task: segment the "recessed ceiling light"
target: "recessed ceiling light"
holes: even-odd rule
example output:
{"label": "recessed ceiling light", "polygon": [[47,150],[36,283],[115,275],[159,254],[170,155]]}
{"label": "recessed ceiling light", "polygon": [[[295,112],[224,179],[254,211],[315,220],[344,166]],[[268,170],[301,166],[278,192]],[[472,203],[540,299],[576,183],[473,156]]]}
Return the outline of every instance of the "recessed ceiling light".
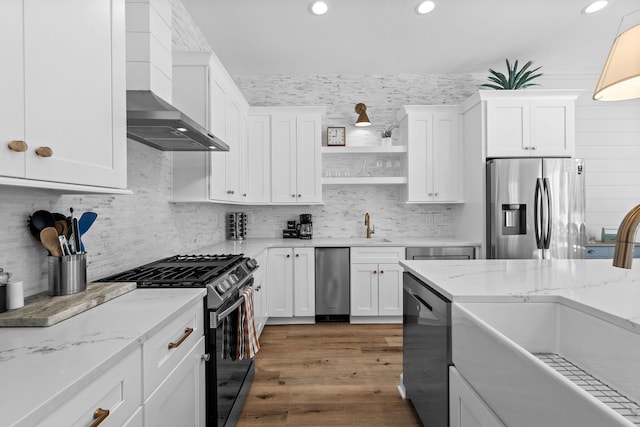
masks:
{"label": "recessed ceiling light", "polygon": [[321,15],[325,14],[328,10],[328,4],[324,1],[312,1],[309,6],[309,10],[312,14],[317,15]]}
{"label": "recessed ceiling light", "polygon": [[435,2],[428,0],[430,1],[424,1],[417,5],[416,8],[416,13],[423,15],[428,13],[434,10],[435,6]]}
{"label": "recessed ceiling light", "polygon": [[608,0],[598,0],[590,3],[586,6],[583,8],[582,13],[585,14],[591,14],[599,11],[605,8],[605,7],[609,5],[610,1]]}

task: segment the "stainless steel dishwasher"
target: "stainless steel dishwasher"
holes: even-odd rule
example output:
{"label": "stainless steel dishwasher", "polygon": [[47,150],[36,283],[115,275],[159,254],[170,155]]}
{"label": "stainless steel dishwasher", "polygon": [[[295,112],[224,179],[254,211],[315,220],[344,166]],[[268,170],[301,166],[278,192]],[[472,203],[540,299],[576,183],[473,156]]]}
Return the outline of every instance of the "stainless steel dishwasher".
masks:
{"label": "stainless steel dishwasher", "polygon": [[320,322],[325,321],[349,321],[350,307],[350,248],[315,248],[315,281],[316,321]]}
{"label": "stainless steel dishwasher", "polygon": [[467,247],[463,246],[457,247],[449,246],[451,247],[406,247],[406,260],[453,260],[476,259],[476,254],[475,247]]}

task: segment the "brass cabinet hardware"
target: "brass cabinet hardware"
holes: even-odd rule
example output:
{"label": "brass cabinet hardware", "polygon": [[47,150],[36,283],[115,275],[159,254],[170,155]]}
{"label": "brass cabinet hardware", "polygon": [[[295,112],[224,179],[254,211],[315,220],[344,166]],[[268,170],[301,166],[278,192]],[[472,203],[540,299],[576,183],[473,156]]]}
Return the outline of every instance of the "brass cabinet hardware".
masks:
{"label": "brass cabinet hardware", "polygon": [[201,361],[204,362],[208,362],[210,359],[210,354],[208,353],[201,355]]}
{"label": "brass cabinet hardware", "polygon": [[295,194],[292,194],[291,197],[295,198]]}
{"label": "brass cabinet hardware", "polygon": [[377,274],[377,271],[375,270],[374,269],[373,274]]}
{"label": "brass cabinet hardware", "polygon": [[259,292],[261,289],[262,285],[258,285],[256,288],[256,292]]}
{"label": "brass cabinet hardware", "polygon": [[28,146],[25,141],[19,140],[12,140],[8,145],[9,149],[15,152],[23,152],[27,151],[28,147]]}
{"label": "brass cabinet hardware", "polygon": [[232,194],[230,195],[234,194],[234,191],[233,190],[229,190],[228,189],[227,194]]}
{"label": "brass cabinet hardware", "polygon": [[299,254],[296,254],[296,257],[299,257]]}
{"label": "brass cabinet hardware", "polygon": [[53,154],[53,150],[49,147],[44,146],[40,146],[35,149],[35,152],[38,156],[43,157],[51,157]]}
{"label": "brass cabinet hardware", "polygon": [[244,197],[247,197],[247,194],[245,193],[244,192],[242,196]]}
{"label": "brass cabinet hardware", "polygon": [[94,411],[93,418],[95,421],[89,426],[92,427],[97,427],[109,416],[110,412],[108,409],[106,409],[99,408]]}
{"label": "brass cabinet hardware", "polygon": [[429,195],[430,197],[434,195],[434,193],[428,193],[428,197]]}
{"label": "brass cabinet hardware", "polygon": [[193,328],[187,327],[184,331],[184,335],[176,342],[170,342],[168,345],[168,349],[171,349],[179,347],[188,337],[194,330]]}
{"label": "brass cabinet hardware", "polygon": [[524,150],[528,150],[531,148],[527,146],[526,146],[521,148]]}
{"label": "brass cabinet hardware", "polygon": [[303,196],[300,194],[298,194],[298,197],[300,198]]}
{"label": "brass cabinet hardware", "polygon": [[434,196],[438,197],[439,195],[440,194],[436,192],[435,194],[434,192]]}
{"label": "brass cabinet hardware", "polygon": [[287,254],[286,257],[289,258],[290,256],[290,254]]}
{"label": "brass cabinet hardware", "polygon": [[536,150],[537,148],[537,146],[531,146],[530,149],[532,150]]}
{"label": "brass cabinet hardware", "polygon": [[380,274],[384,274],[384,271],[382,270],[380,270]]}

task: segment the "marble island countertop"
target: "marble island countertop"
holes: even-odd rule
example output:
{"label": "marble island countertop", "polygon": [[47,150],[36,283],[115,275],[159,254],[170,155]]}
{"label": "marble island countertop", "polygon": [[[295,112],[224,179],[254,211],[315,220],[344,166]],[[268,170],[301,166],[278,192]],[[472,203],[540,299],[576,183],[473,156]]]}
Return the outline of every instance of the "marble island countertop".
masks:
{"label": "marble island countertop", "polygon": [[0,387],[3,397],[0,401],[0,426],[34,426],[45,414],[61,405],[137,348],[149,337],[175,318],[184,308],[202,299],[206,293],[204,289],[137,289],[50,327],[42,328],[2,328],[0,344],[0,377],[3,383]]}
{"label": "marble island countertop", "polygon": [[640,262],[636,262],[633,269],[629,270],[613,267],[611,260],[481,260],[459,261],[400,261],[402,266],[446,297],[455,302],[511,302],[515,301],[528,302],[559,302],[590,313],[602,319],[634,332],[640,334]]}

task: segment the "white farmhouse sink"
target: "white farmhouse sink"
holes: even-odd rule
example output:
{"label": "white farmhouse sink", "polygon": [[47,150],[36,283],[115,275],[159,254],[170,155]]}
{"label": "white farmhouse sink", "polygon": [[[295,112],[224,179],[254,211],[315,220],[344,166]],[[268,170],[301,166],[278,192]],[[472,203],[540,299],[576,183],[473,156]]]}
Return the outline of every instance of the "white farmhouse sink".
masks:
{"label": "white farmhouse sink", "polygon": [[634,425],[629,419],[622,416],[580,387],[540,360],[533,354],[550,353],[564,358],[634,402],[640,402],[640,335],[590,314],[558,302],[472,302],[452,304],[452,347],[453,361],[457,368],[502,421],[510,427],[525,426],[601,427]]}

